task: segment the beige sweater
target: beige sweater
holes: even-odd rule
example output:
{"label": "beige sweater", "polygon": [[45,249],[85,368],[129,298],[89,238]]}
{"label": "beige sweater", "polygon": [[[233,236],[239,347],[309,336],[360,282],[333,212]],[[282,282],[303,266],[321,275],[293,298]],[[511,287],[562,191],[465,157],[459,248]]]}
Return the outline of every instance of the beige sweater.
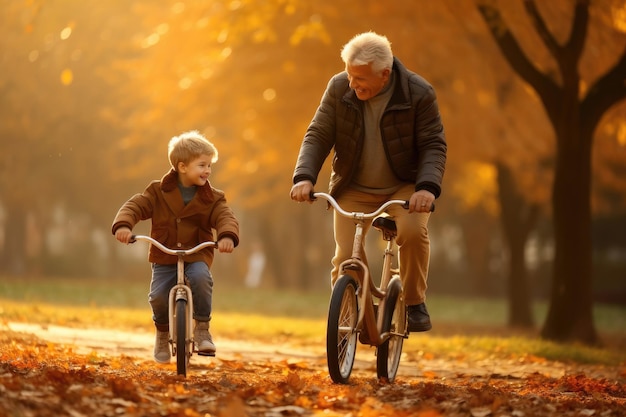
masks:
{"label": "beige sweater", "polygon": [[365,130],[363,150],[357,168],[354,179],[350,187],[360,191],[376,194],[391,194],[401,187],[402,183],[394,174],[389,165],[388,160],[385,155],[380,128],[380,123],[382,115],[394,90],[395,78],[393,76],[387,86],[376,96],[364,102],[364,126]]}

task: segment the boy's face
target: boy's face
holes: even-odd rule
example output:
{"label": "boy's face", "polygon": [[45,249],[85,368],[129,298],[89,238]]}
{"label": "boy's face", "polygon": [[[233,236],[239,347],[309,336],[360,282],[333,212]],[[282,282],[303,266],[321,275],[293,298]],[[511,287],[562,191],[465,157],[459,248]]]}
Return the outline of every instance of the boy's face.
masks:
{"label": "boy's face", "polygon": [[211,156],[207,155],[202,155],[195,159],[194,159],[187,164],[180,162],[177,168],[179,180],[183,186],[188,187],[195,185],[198,186],[202,186],[206,184],[211,172]]}

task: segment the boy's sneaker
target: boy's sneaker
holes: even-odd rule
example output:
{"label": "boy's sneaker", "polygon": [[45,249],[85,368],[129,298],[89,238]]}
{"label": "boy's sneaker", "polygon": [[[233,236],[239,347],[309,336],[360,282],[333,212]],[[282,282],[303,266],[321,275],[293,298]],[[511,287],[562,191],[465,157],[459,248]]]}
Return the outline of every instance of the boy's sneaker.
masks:
{"label": "boy's sneaker", "polygon": [[194,331],[194,339],[196,350],[201,354],[212,356],[216,353],[216,348],[212,340],[211,335],[209,331],[209,321],[197,321]]}
{"label": "boy's sneaker", "polygon": [[169,340],[169,331],[160,331],[156,330],[156,338],[154,350],[154,358],[156,362],[165,364],[170,362],[171,354]]}

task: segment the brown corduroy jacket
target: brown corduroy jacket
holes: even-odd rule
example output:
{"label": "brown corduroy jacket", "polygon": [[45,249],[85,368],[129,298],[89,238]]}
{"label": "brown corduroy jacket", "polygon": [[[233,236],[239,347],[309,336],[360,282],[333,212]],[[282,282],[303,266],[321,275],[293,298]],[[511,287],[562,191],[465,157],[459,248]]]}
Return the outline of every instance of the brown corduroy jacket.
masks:
{"label": "brown corduroy jacket", "polygon": [[[215,189],[208,183],[198,188],[193,199],[186,206],[178,187],[178,174],[172,169],[159,181],[152,181],[143,193],[134,195],[120,208],[112,224],[112,234],[119,228],[125,226],[132,230],[139,221],[151,219],[151,237],[168,247],[174,249],[188,249],[204,241],[214,241],[229,236],[237,247],[239,243],[239,224],[222,191]],[[178,261],[176,256],[166,254],[151,245],[149,253],[149,262],[160,264],[174,264]],[[205,261],[210,268],[214,257],[213,248],[205,248],[199,252],[185,257],[186,262]]]}

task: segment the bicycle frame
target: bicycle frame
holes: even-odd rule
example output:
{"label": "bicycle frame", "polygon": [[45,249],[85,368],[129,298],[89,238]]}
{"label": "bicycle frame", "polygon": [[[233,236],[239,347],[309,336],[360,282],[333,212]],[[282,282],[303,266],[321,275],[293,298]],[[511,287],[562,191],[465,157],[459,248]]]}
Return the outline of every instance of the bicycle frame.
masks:
{"label": "bicycle frame", "polygon": [[[340,264],[339,270],[356,278],[360,288],[358,295],[358,303],[361,307],[359,311],[356,328],[367,332],[368,342],[374,346],[379,346],[391,337],[392,333],[382,333],[382,313],[377,318],[373,305],[373,297],[379,298],[381,302],[379,308],[381,312],[385,300],[386,290],[394,271],[392,267],[393,249],[395,242],[395,238],[391,236],[385,236],[387,243],[384,255],[380,286],[375,285],[369,268],[361,258],[361,247],[363,246],[365,221],[374,219],[392,205],[398,204],[408,209],[408,202],[403,200],[389,200],[372,213],[348,212],[342,209],[333,197],[326,193],[313,193],[312,197],[326,199],[340,215],[355,220],[355,232],[351,257]],[[406,337],[406,333],[398,336]]]}

